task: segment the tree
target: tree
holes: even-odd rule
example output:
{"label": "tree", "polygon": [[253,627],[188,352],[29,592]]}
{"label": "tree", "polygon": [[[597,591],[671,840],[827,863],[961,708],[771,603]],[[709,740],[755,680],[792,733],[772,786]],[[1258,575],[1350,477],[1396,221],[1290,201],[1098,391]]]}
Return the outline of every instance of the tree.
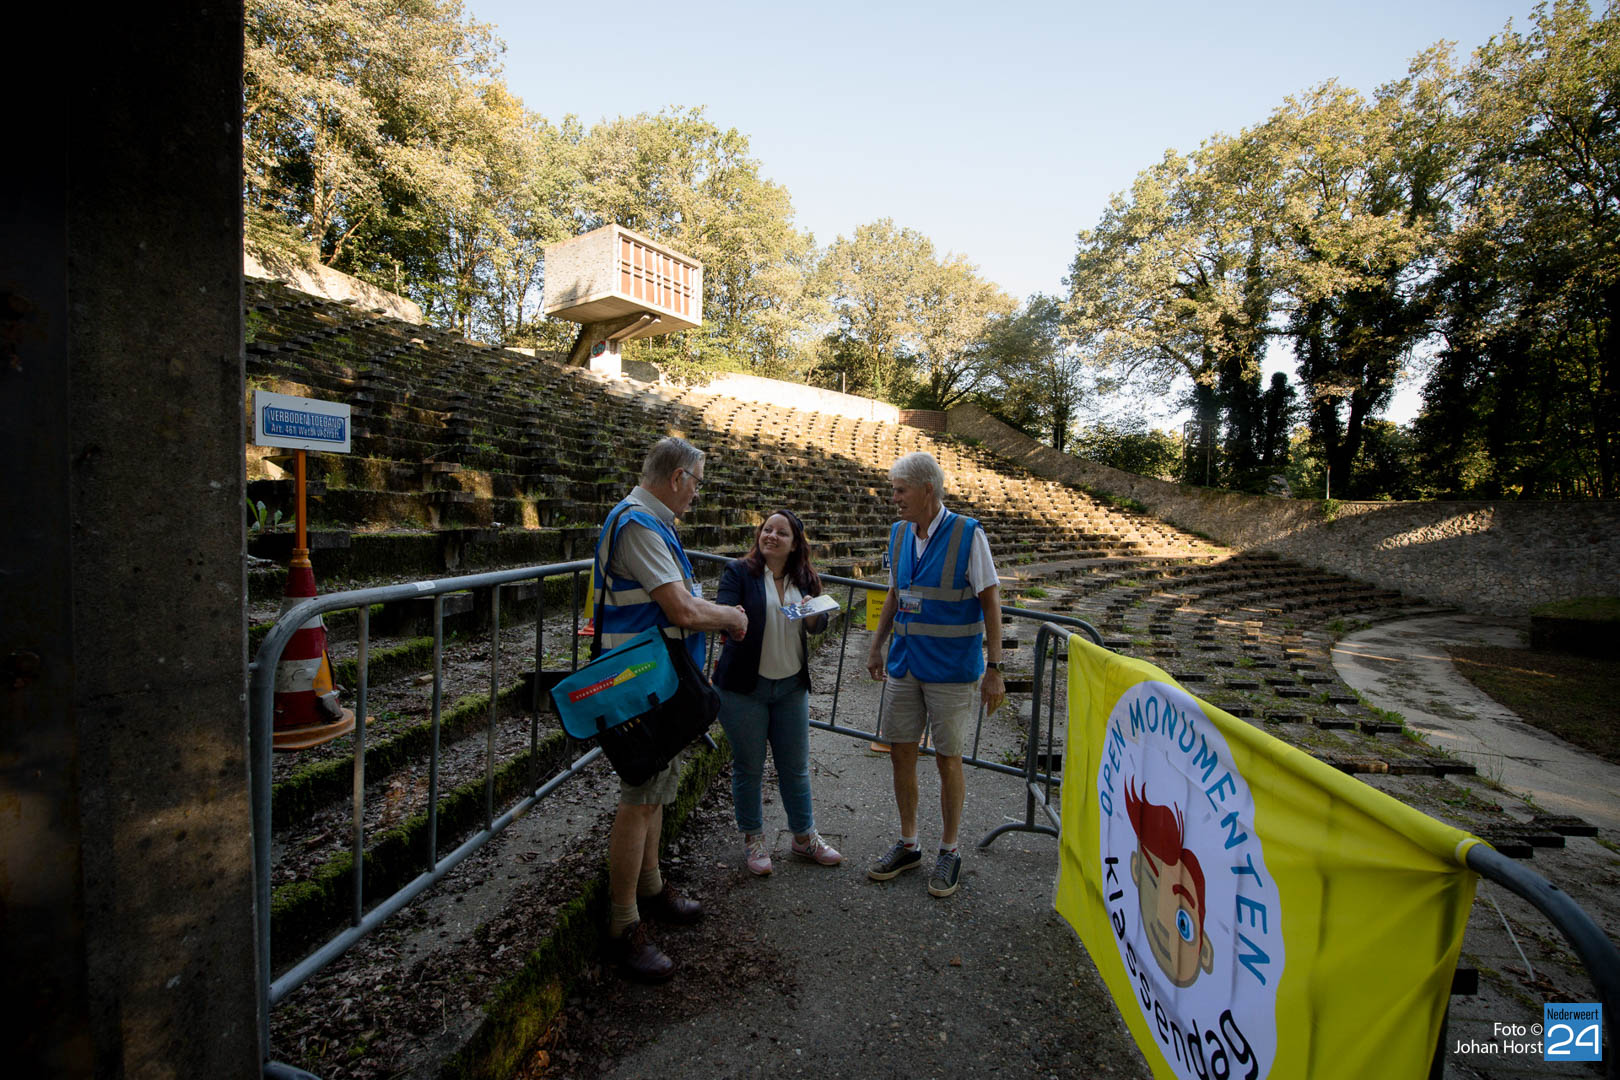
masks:
{"label": "tree", "polygon": [[1471,154],[1461,218],[1452,245],[1452,263],[1437,288],[1444,336],[1417,430],[1424,458],[1454,486],[1481,495],[1620,497],[1620,187],[1620,18],[1612,5],[1594,20],[1589,4],[1561,2],[1537,8],[1527,35],[1509,28],[1478,51],[1464,78],[1463,101]]}
{"label": "tree", "polygon": [[858,227],[852,238],[838,237],[821,258],[808,287],[825,301],[836,324],[825,340],[820,378],[826,382],[920,408],[945,409],[967,398],[987,376],[991,359],[988,336],[996,321],[1011,316],[1018,306],[995,285],[980,278],[972,265],[959,255],[936,256],[933,242],[914,229],[896,227],[890,218]]}
{"label": "tree", "polygon": [[1276,246],[1272,226],[1280,176],[1264,128],[1232,138],[1214,137],[1190,157],[1168,152],[1161,162],[1138,175],[1129,194],[1114,197],[1095,230],[1082,231],[1069,278],[1068,318],[1073,331],[1096,342],[1099,359],[1127,379],[1168,394],[1174,386],[1190,384],[1190,405],[1211,439],[1225,418],[1233,464],[1240,477],[1253,473],[1252,451],[1258,418],[1259,376],[1277,283],[1272,263]]}
{"label": "tree", "polygon": [[836,323],[828,344],[835,375],[845,376],[848,391],[890,398],[909,380],[909,369],[919,349],[917,330],[923,278],[934,263],[933,243],[915,229],[896,228],[891,218],[858,227],[851,238],[838,237],[818,263],[812,289],[827,300]]}
{"label": "tree", "polygon": [[781,373],[792,368],[810,327],[822,311],[805,287],[814,240],[793,226],[793,208],[787,189],[760,176],[759,163],[749,156],[749,140],[734,129],[721,130],[699,108],[622,118],[599,125],[582,138],[578,155],[584,186],[576,229],[581,232],[613,222],[667,243],[704,263],[704,328],[699,331],[636,342],[638,351],[661,362]]}
{"label": "tree", "polygon": [[572,150],[560,133],[527,109],[498,80],[482,84],[467,103],[459,123],[463,134],[457,151],[462,163],[436,194],[436,213],[421,225],[420,251],[437,255],[410,291],[421,299],[430,316],[463,332],[508,344],[526,340],[539,316],[539,289],[544,246],[570,235],[579,174]]}
{"label": "tree", "polygon": [[1150,429],[1139,418],[1121,425],[1099,424],[1086,431],[1076,440],[1074,451],[1078,456],[1124,471],[1165,480],[1177,480],[1182,466],[1183,448],[1180,437],[1159,429]]}
{"label": "tree", "polygon": [[941,262],[926,264],[917,283],[916,333],[922,388],[912,403],[918,408],[947,409],[967,398],[990,374],[994,364],[989,338],[996,324],[1011,317],[1019,305],[994,284],[978,277],[976,269],[960,256],[951,255]]}
{"label": "tree", "polygon": [[1062,453],[1068,447],[1086,390],[1085,379],[1089,366],[1079,343],[1066,335],[1063,304],[1058,298],[1036,294],[1019,312],[995,320],[985,335],[985,365],[990,385],[975,396],[983,408],[1012,426],[1044,441]]}
{"label": "tree", "polygon": [[488,27],[463,18],[460,0],[249,0],[245,14],[244,184],[249,235],[254,242],[275,249],[294,248],[326,265],[346,269],[399,289],[401,257],[425,222],[433,221],[442,200],[464,193],[467,181],[458,128],[481,79],[493,75],[499,46]]}
{"label": "tree", "polygon": [[1308,424],[1332,472],[1347,493],[1356,491],[1353,471],[1367,422],[1390,401],[1403,364],[1430,324],[1424,281],[1438,268],[1440,222],[1455,152],[1448,138],[1453,80],[1445,52],[1432,50],[1414,62],[1410,77],[1380,89],[1371,103],[1331,82],[1277,110],[1269,123],[1288,181],[1278,229],[1288,248],[1281,263],[1293,307],[1287,328],[1294,341],[1298,377],[1306,389]]}
{"label": "tree", "polygon": [[1294,423],[1297,393],[1283,372],[1273,372],[1270,384],[1261,401],[1261,418],[1258,441],[1258,465],[1269,476],[1280,471],[1287,463],[1290,431]]}

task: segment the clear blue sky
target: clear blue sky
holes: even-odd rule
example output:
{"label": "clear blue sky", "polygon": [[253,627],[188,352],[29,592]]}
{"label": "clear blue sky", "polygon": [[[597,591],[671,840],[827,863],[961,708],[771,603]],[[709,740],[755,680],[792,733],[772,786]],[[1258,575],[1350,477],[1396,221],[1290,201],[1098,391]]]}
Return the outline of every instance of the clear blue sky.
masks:
{"label": "clear blue sky", "polygon": [[712,121],[745,133],[764,172],[791,192],[798,224],[824,245],[864,223],[888,216],[929,236],[940,252],[959,252],[1013,296],[1059,292],[1080,229],[1094,225],[1108,198],[1169,148],[1189,151],[1214,132],[1231,133],[1262,120],[1285,98],[1331,78],[1366,92],[1403,74],[1411,57],[1440,40],[1454,41],[1462,58],[1508,22],[1527,26],[1531,0],[1370,0],[1330,6],[1283,0],[1143,4],[1068,2],[959,3],[952,0],[800,4],[643,2],[555,5],[509,0],[467,0],[470,16],[493,25],[507,44],[505,81],[527,106],[554,121],[573,113],[586,122],[679,106],[705,105]]}

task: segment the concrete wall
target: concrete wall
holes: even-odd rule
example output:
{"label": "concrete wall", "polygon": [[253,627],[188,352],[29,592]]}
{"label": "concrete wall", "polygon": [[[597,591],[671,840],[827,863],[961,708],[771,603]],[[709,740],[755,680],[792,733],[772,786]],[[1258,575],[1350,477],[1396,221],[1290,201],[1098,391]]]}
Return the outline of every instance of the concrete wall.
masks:
{"label": "concrete wall", "polygon": [[307,265],[285,258],[274,259],[269,267],[251,252],[243,252],[243,272],[247,277],[282,281],[294,289],[316,296],[339,301],[353,300],[364,310],[380,310],[397,319],[418,324],[424,321],[423,312],[417,303],[346,274],[314,262]]}
{"label": "concrete wall", "polygon": [[974,439],[1036,473],[1111,495],[1135,499],[1161,519],[1235,548],[1267,551],[1434,602],[1471,611],[1522,614],[1548,600],[1620,591],[1620,502],[1341,502],[1332,521],[1325,518],[1322,502],[1218,492],[1142,477],[1057,452],[1010,428],[975,406],[950,410],[948,431]]}
{"label": "concrete wall", "polygon": [[714,378],[701,388],[708,393],[779,406],[887,423],[899,423],[899,408],[890,404],[840,392],[744,374],[725,374]]}
{"label": "concrete wall", "polygon": [[0,333],[9,500],[0,547],[8,723],[0,734],[0,925],[5,925],[7,1062],[17,1076],[246,1077],[259,1075],[245,724],[241,167],[242,4],[229,3],[118,7],[86,21],[65,8],[19,10],[9,31],[46,51],[26,90],[9,86],[17,167],[5,170],[0,251],[0,314],[25,321],[22,334]]}

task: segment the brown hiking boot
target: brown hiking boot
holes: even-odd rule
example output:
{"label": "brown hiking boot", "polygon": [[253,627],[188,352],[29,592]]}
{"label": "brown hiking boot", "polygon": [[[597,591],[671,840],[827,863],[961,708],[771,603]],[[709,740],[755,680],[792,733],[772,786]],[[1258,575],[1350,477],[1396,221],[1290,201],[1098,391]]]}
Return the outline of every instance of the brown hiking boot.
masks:
{"label": "brown hiking boot", "polygon": [[627,928],[623,935],[616,939],[610,939],[610,948],[623,973],[628,977],[642,982],[659,983],[666,981],[674,974],[675,964],[652,940],[644,922],[638,921]]}
{"label": "brown hiking boot", "polygon": [[701,904],[680,894],[671,883],[666,882],[661,892],[653,896],[638,898],[638,906],[644,914],[665,923],[687,925],[697,922],[702,916]]}

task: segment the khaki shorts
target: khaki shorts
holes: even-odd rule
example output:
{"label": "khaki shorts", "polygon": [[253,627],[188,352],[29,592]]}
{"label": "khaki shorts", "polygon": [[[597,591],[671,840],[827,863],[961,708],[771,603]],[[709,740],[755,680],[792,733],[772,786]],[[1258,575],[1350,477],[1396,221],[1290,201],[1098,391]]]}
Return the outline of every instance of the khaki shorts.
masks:
{"label": "khaki shorts", "polygon": [[661,771],[640,785],[630,785],[620,780],[620,803],[634,805],[666,805],[674,802],[678,793],[681,771],[685,756],[684,751]]}
{"label": "khaki shorts", "polygon": [[978,680],[960,683],[924,683],[909,674],[898,678],[890,674],[885,680],[882,696],[882,737],[891,743],[919,742],[926,727],[931,727],[935,751],[939,756],[960,757],[964,752],[966,729],[976,716],[980,684]]}

